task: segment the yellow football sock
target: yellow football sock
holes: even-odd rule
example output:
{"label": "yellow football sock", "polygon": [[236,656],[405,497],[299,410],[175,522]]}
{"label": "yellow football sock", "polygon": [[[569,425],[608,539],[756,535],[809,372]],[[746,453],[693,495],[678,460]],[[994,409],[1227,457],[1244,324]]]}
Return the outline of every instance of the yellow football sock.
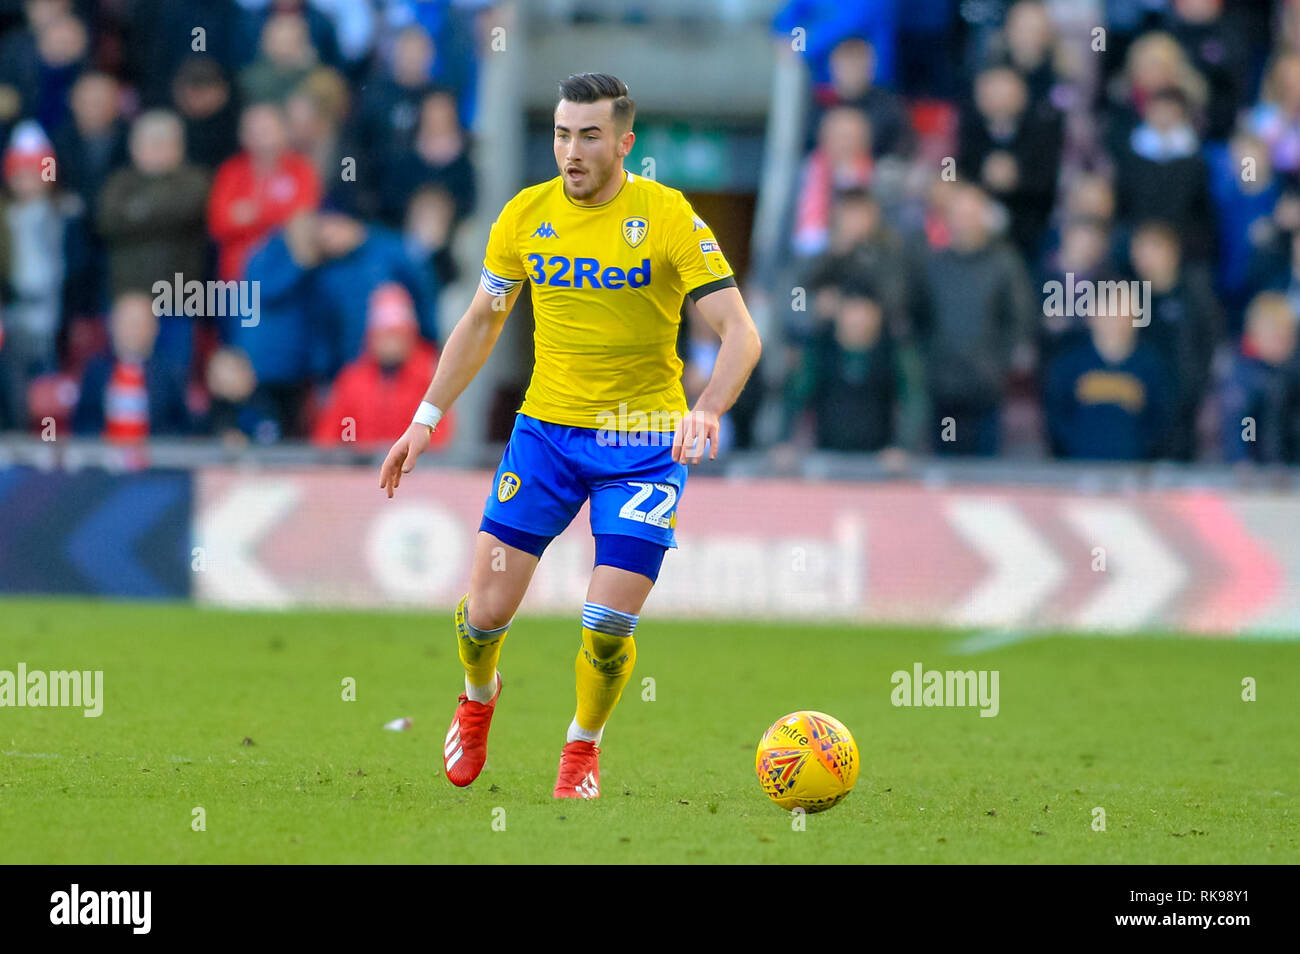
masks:
{"label": "yellow football sock", "polygon": [[483,686],[493,683],[503,642],[508,632],[509,624],[494,630],[486,631],[474,629],[468,624],[467,595],[460,601],[455,614],[455,625],[458,638],[459,657],[464,666],[468,681],[473,686]]}
{"label": "yellow football sock", "polygon": [[633,636],[613,636],[582,627],[582,645],[575,662],[577,701],[576,723],[586,732],[599,732],[608,720],[632,674],[636,658],[636,648]]}

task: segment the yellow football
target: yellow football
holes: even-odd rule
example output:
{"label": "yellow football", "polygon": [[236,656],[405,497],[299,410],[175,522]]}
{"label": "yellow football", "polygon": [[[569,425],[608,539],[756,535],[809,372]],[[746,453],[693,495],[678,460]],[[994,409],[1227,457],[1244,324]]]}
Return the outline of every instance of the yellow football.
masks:
{"label": "yellow football", "polygon": [[755,765],[758,778],[765,792],[777,805],[787,810],[798,808],[810,813],[826,810],[844,799],[853,788],[858,775],[859,753],[854,737],[841,722],[821,711],[801,710],[782,717],[763,734],[758,746]]}

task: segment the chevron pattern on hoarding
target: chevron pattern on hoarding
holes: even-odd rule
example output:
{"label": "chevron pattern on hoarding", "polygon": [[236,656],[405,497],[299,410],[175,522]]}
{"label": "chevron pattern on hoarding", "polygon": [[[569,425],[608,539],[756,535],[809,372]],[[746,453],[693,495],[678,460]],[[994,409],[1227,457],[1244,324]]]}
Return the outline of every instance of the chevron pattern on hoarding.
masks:
{"label": "chevron pattern on hoarding", "polygon": [[[1177,491],[1087,495],[1050,489],[934,489],[918,486],[693,478],[679,504],[678,550],[669,554],[646,611],[667,617],[819,618],[949,625],[987,629],[1065,629],[1123,632],[1154,627],[1206,633],[1277,631],[1300,614],[1300,535],[1276,530],[1295,525],[1300,508],[1286,496]],[[209,555],[209,572],[196,575],[196,595],[201,601],[229,605],[453,606],[467,586],[470,556],[484,501],[495,490],[491,473],[439,471],[403,485],[403,501],[387,501],[365,475],[334,470],[255,477],[213,469],[199,477],[194,535]],[[524,606],[525,611],[571,613],[583,603],[593,553],[588,520],[582,513],[546,551]]]}

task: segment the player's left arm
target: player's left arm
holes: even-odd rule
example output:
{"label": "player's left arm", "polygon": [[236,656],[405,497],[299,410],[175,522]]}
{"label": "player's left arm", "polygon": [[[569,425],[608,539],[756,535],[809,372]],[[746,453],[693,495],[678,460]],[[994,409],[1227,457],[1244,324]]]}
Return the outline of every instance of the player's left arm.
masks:
{"label": "player's left arm", "polygon": [[761,355],[761,342],[757,329],[738,289],[733,285],[708,292],[694,301],[699,313],[721,339],[721,346],[708,383],[676,432],[672,449],[672,460],[690,464],[702,461],[707,440],[710,461],[717,457],[720,418],[735,403]]}

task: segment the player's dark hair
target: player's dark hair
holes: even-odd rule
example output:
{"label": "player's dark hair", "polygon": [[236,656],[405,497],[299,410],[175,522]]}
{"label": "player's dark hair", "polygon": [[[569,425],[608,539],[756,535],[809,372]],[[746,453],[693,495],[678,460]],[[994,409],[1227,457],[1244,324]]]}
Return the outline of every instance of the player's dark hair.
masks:
{"label": "player's dark hair", "polygon": [[608,99],[613,100],[613,120],[616,129],[622,132],[631,127],[635,113],[635,103],[628,95],[628,89],[625,83],[611,74],[599,73],[583,73],[571,75],[559,84],[560,99],[576,103],[593,103]]}

